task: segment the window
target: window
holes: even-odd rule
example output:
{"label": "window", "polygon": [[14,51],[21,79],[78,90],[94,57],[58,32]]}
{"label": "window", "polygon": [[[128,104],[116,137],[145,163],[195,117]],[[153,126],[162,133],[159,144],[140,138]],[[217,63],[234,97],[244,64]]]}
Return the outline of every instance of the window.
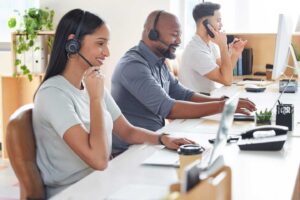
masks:
{"label": "window", "polygon": [[[223,25],[223,29],[228,33],[277,33],[277,28],[279,13],[290,14],[293,18],[296,24],[298,17],[300,13],[298,4],[299,0],[272,1],[266,0],[213,0],[212,2],[221,4],[221,12]],[[174,2],[173,8],[171,6],[171,11],[175,13],[180,19],[182,25],[183,35],[183,44],[185,46],[195,32],[195,26],[194,21],[192,17],[192,11],[195,5],[202,2],[202,0],[184,0],[186,1],[176,0],[177,4],[182,4],[176,7]]]}
{"label": "window", "polygon": [[[11,30],[8,28],[7,23],[8,19],[13,16],[17,15],[16,14],[13,10],[17,10],[21,12],[21,13],[26,9],[30,8],[31,7],[39,7],[39,0],[1,0],[0,11],[0,45],[2,42],[2,45],[10,42],[11,40]],[[1,44],[0,46],[1,48]]]}

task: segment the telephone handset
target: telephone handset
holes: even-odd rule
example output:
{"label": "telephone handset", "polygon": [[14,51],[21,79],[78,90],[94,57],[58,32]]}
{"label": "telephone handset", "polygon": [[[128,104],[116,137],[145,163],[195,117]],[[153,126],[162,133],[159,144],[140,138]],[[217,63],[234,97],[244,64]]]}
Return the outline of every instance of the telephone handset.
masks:
{"label": "telephone handset", "polygon": [[205,19],[203,22],[203,24],[208,34],[211,38],[214,38],[215,36],[211,30],[209,29],[208,24],[209,24],[208,19]]}
{"label": "telephone handset", "polygon": [[[259,131],[261,132],[274,131],[274,132],[276,136],[280,135],[284,135],[287,134],[288,129],[289,128],[285,126],[273,125],[267,125],[263,126],[259,126],[252,129],[248,130],[241,134],[242,139],[257,138],[262,138],[258,136],[256,138],[255,133]],[[267,137],[268,137],[268,135],[264,136]]]}
{"label": "telephone handset", "polygon": [[241,138],[239,140],[237,144],[241,150],[245,150],[266,151],[277,151],[281,150],[287,138],[288,127],[284,126],[274,125],[268,125],[264,126],[260,126],[246,131],[241,134]]}

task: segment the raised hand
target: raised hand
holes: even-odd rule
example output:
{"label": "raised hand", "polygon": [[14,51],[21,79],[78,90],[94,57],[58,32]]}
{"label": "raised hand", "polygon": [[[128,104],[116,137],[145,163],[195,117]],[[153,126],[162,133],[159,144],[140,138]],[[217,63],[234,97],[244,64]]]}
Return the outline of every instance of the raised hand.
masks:
{"label": "raised hand", "polygon": [[104,75],[103,75],[99,66],[95,66],[87,69],[84,75],[84,81],[87,88],[88,93],[90,97],[90,99],[103,99],[104,91]]}

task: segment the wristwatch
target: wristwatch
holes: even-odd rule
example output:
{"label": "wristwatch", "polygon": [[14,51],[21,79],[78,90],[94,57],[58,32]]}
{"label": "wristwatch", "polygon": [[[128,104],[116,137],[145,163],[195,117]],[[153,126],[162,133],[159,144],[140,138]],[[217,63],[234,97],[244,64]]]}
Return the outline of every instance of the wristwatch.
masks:
{"label": "wristwatch", "polygon": [[161,133],[158,138],[158,140],[159,144],[164,145],[165,145],[162,141],[162,137],[166,135],[170,135],[167,133]]}
{"label": "wristwatch", "polygon": [[229,99],[229,97],[225,95],[223,96],[223,100],[225,100]]}

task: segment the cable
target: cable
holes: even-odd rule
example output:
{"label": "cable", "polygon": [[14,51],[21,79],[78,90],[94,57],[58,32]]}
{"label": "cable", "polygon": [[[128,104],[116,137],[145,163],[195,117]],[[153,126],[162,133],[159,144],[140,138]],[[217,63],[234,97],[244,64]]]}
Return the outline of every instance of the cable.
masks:
{"label": "cable", "polygon": [[294,74],[292,74],[288,81],[283,90],[275,102],[271,109],[271,112],[273,110],[277,103],[278,102],[279,106],[281,104],[279,100],[284,92],[285,92],[286,88],[288,87],[290,82],[294,76]]}

